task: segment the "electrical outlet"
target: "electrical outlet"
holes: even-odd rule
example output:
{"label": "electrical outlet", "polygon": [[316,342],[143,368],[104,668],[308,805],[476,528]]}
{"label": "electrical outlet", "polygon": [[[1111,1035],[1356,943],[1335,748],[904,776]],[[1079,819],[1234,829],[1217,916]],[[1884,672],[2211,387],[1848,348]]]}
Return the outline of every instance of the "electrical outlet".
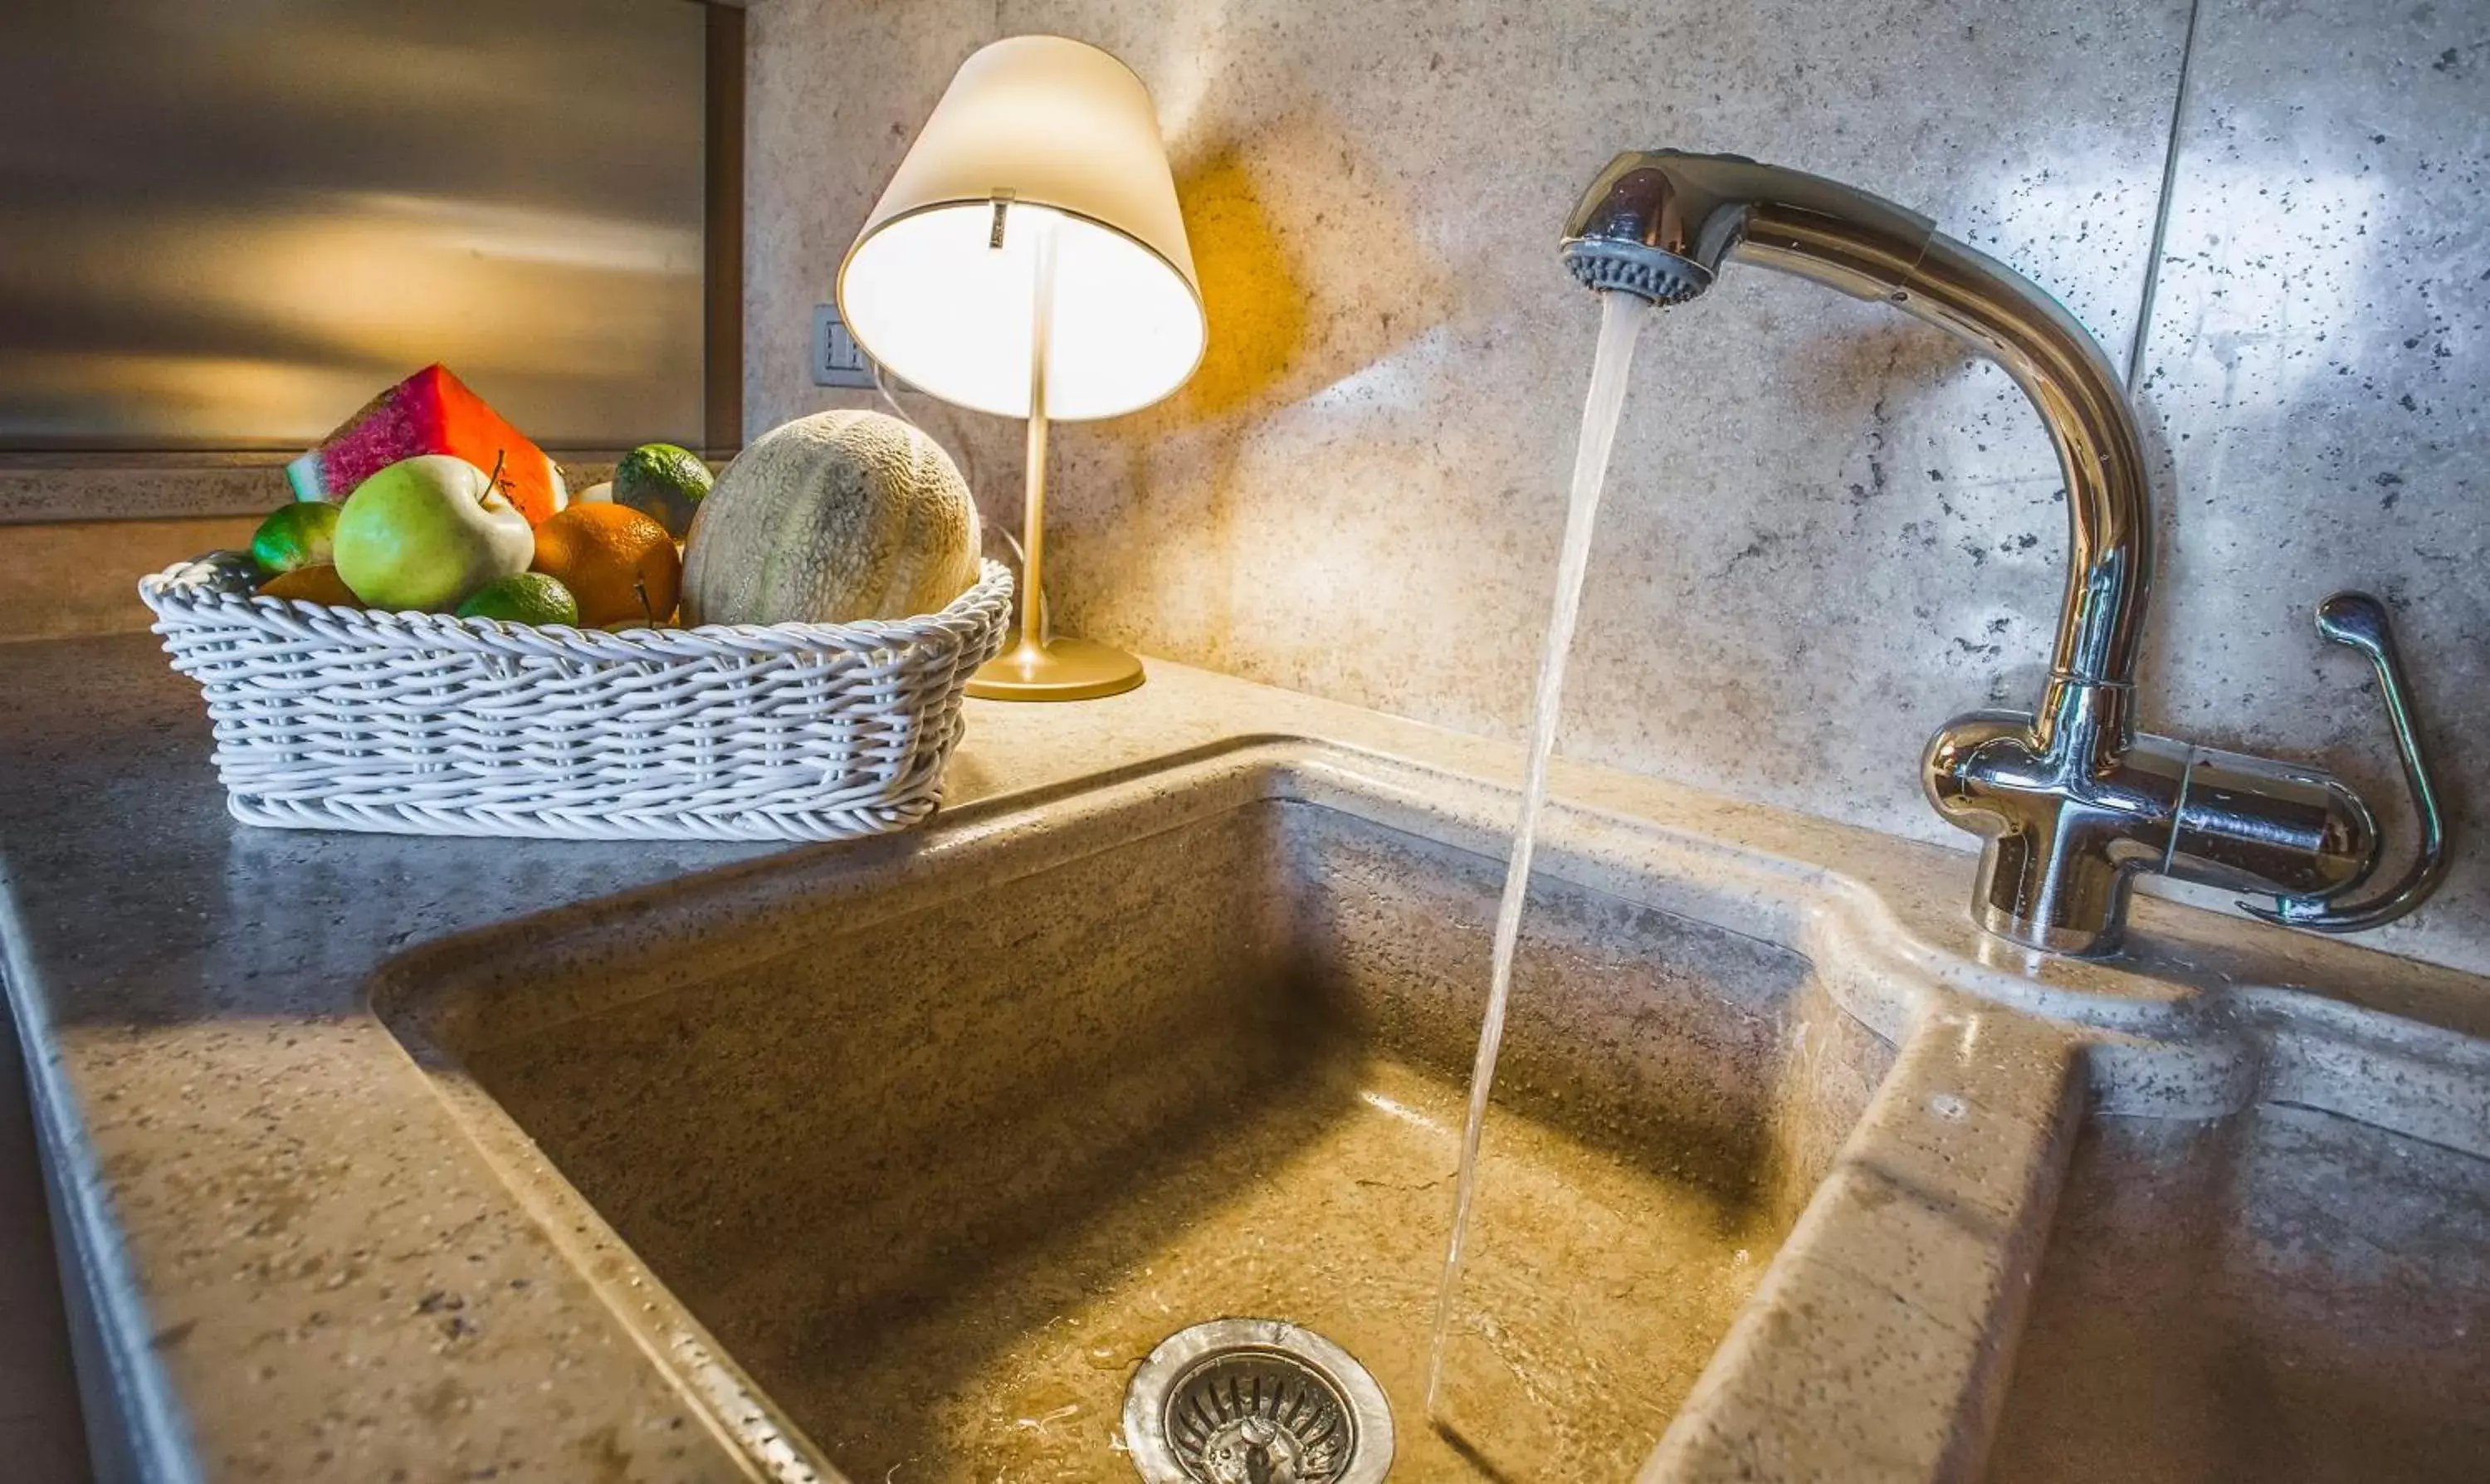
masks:
{"label": "electrical outlet", "polygon": [[817,305],[813,317],[810,359],[813,384],[819,387],[870,389],[875,386],[874,372],[864,353],[841,320],[835,304]]}

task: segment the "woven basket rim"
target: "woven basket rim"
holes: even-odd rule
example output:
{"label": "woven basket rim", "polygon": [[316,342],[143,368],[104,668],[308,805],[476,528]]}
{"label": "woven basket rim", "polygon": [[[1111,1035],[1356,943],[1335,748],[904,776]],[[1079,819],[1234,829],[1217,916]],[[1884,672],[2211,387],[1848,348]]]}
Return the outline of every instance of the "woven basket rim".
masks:
{"label": "woven basket rim", "polygon": [[220,550],[180,562],[138,580],[139,596],[160,619],[194,618],[210,613],[269,624],[314,622],[341,639],[438,640],[475,651],[540,657],[549,650],[610,657],[668,658],[706,644],[743,649],[870,652],[956,636],[963,624],[973,624],[996,604],[1009,605],[1013,581],[1009,568],[994,559],[981,559],[979,579],[938,612],[895,620],[865,620],[842,624],[798,622],[606,629],[562,625],[542,626],[429,612],[362,609],[237,590],[231,581],[247,554]]}

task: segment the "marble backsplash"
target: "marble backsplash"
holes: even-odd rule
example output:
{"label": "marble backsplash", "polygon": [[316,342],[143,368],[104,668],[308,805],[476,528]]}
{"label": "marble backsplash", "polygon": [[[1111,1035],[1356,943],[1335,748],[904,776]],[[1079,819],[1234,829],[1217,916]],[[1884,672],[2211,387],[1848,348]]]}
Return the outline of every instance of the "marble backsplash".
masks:
{"label": "marble backsplash", "polygon": [[[1305,0],[757,0],[750,10],[745,398],[749,429],[864,397],[811,387],[804,341],[841,253],[959,60],[997,36],[1049,30],[1098,42],[1132,62],[1158,97],[1212,320],[1210,358],[1183,393],[1140,416],[1057,429],[1049,571],[1060,627],[1150,652],[1472,732],[1518,738],[1523,729],[1597,309],[1556,264],[1555,228],[1588,177],[1618,148],[1668,145],[1743,153],[1846,180],[1912,206],[2056,292],[2137,378],[2140,414],[2160,458],[2161,564],[2142,705],[2149,726],[2211,743],[2324,762],[2358,781],[2410,841],[2385,718],[2360,660],[2314,638],[2309,610],[2328,591],[2365,586],[2393,603],[2458,821],[2456,871],[2430,910],[2363,941],[2402,953],[2490,971],[2490,874],[2480,830],[2490,775],[2490,514],[2482,501],[2490,112],[2480,106],[2490,3],[2372,8],[2250,0],[1917,4],[1900,0],[1331,6]],[[1931,329],[1797,282],[1743,270],[1644,333],[1595,558],[1560,744],[1567,753],[1968,850],[1918,796],[1918,750],[1950,713],[2036,695],[2063,574],[2064,498],[2046,438],[2012,384]],[[1019,427],[907,397],[909,409],[959,454],[995,526],[1018,522]],[[2155,218],[2166,184],[2171,203],[2156,274]]]}

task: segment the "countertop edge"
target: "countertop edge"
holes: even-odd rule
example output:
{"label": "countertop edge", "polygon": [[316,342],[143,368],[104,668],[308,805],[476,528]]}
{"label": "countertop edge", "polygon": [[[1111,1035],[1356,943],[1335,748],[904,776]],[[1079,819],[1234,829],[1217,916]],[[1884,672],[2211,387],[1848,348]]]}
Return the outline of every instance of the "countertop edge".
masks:
{"label": "countertop edge", "polygon": [[[0,857],[0,981],[18,1028],[29,1099],[64,1280],[74,1272],[78,1290],[64,1295],[71,1308],[72,1349],[92,1459],[99,1479],[130,1478],[184,1484],[198,1480],[197,1451],[188,1418],[153,1347],[154,1328],[143,1309],[138,1276],[119,1222],[111,1215],[92,1175],[99,1165],[74,1097],[60,1078],[54,1041],[35,966],[26,961],[14,884]],[[101,1416],[93,1389],[101,1382],[111,1412]],[[108,1452],[98,1445],[108,1441],[124,1445]]]}

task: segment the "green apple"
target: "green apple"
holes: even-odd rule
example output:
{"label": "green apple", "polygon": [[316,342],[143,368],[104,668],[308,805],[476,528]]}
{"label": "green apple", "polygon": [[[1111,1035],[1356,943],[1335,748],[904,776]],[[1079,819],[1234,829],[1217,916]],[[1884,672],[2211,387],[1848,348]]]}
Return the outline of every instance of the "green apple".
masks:
{"label": "green apple", "polygon": [[361,600],[376,609],[449,611],[490,582],[527,570],[534,555],[533,532],[525,516],[477,465],[451,455],[424,454],[396,462],[363,480],[343,505],[333,539],[333,562],[340,577]]}

